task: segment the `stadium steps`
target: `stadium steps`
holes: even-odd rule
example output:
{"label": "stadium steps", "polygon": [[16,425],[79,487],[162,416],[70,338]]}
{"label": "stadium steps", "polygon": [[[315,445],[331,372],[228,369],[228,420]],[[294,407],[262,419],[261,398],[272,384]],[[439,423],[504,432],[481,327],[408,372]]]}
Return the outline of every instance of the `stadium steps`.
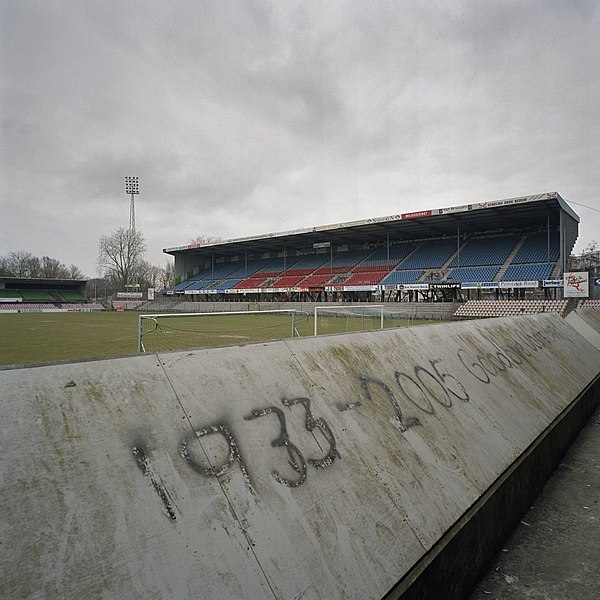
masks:
{"label": "stadium steps", "polygon": [[494,279],[495,282],[499,282],[501,280],[505,273],[509,265],[509,264],[504,263],[498,271]]}
{"label": "stadium steps", "polygon": [[[430,269],[426,269],[420,277],[418,281],[422,282],[439,281],[443,281],[446,279],[446,275],[447,271],[442,268],[432,268]],[[440,273],[442,277],[437,277]]]}
{"label": "stadium steps", "polygon": [[525,235],[521,237],[521,238],[514,247],[510,254],[508,256],[503,266],[506,265],[506,266],[510,265],[517,254],[525,242],[528,236]]}
{"label": "stadium steps", "polygon": [[464,243],[460,245],[456,252],[454,252],[442,266],[439,270],[443,271],[445,274],[450,268],[450,266],[454,260],[459,254],[462,250],[463,251],[467,244],[467,242],[464,242]]}
{"label": "stadium steps", "polygon": [[[422,275],[418,280],[424,282],[431,281],[442,281],[446,280],[447,274],[452,269],[450,266],[454,260],[465,247],[468,244],[465,242],[460,245],[458,249],[444,262],[440,268],[436,268],[426,269]],[[431,279],[432,274],[436,274],[438,273],[442,273],[442,277],[440,278]]]}
{"label": "stadium steps", "polygon": [[258,287],[262,287],[267,288],[274,287],[274,283],[279,279],[280,279],[280,275],[276,275],[278,276],[271,276],[267,277],[267,279],[261,283],[260,283]]}
{"label": "stadium steps", "polygon": [[398,262],[394,270],[400,270],[403,264],[407,261],[412,258],[414,254],[418,252],[418,251],[421,246],[421,244],[417,244],[412,251],[407,254],[403,259]]}
{"label": "stadium steps", "polygon": [[551,279],[555,279],[559,278],[561,269],[560,264],[560,260],[558,260],[555,265],[551,273],[549,278]]}
{"label": "stadium steps", "polygon": [[494,279],[495,282],[501,281],[508,267],[511,265],[512,261],[519,251],[526,240],[528,236],[524,235],[515,246],[497,273]]}
{"label": "stadium steps", "polygon": [[340,285],[344,283],[351,277],[351,273],[341,273],[336,275],[329,281],[330,285]]}

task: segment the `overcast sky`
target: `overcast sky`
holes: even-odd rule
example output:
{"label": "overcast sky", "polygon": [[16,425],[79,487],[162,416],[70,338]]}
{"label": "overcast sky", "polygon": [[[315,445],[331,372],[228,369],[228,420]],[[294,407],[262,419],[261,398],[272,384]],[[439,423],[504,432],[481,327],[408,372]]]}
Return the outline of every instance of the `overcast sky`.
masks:
{"label": "overcast sky", "polygon": [[140,176],[140,194],[136,201],[137,228],[145,235],[149,263],[164,265],[169,258],[161,248],[186,244],[200,234],[230,238],[557,190],[581,217],[578,251],[600,235],[600,4],[597,0],[415,1],[252,1],[0,0],[1,87],[0,256],[21,249],[76,265],[89,277],[95,276],[99,237],[129,223],[129,197],[125,195],[124,176]]}

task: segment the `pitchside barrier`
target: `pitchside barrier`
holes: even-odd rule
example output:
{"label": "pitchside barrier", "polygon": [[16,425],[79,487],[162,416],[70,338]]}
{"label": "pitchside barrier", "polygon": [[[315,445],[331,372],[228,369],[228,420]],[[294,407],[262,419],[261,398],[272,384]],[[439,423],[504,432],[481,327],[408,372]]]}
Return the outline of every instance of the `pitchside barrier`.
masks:
{"label": "pitchside barrier", "polygon": [[545,314],[331,336],[312,337],[226,348],[141,355],[127,358],[0,371],[0,518],[1,598],[151,598],[292,599],[463,598],[519,519],[600,399],[600,351],[557,315]]}

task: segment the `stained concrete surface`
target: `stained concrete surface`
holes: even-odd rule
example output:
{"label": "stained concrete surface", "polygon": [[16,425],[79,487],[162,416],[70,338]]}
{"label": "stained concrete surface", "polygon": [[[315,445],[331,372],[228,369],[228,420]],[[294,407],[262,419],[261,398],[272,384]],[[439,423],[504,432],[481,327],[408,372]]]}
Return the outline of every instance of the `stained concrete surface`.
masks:
{"label": "stained concrete surface", "polygon": [[[477,501],[599,375],[600,352],[557,315],[546,314],[245,346],[0,371],[0,598],[229,598],[237,600],[350,598],[378,600],[431,551]],[[448,599],[455,570],[435,591]]]}
{"label": "stained concrete surface", "polygon": [[469,600],[594,600],[600,597],[600,408],[598,408],[580,434],[529,510],[523,517],[520,524],[494,560],[488,572],[469,596]]}
{"label": "stained concrete surface", "polygon": [[565,320],[589,342],[600,350],[600,310],[594,309],[576,309],[569,314]]}

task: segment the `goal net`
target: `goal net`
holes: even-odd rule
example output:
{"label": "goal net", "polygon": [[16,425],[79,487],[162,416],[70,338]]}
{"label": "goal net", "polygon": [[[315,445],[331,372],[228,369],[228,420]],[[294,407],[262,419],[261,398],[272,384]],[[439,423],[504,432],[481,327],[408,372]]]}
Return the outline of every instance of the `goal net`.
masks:
{"label": "goal net", "polygon": [[368,331],[378,329],[383,329],[386,325],[386,320],[384,312],[384,305],[365,304],[361,305],[321,306],[316,306],[314,310],[314,329],[313,333],[315,336],[336,333],[347,332]]}
{"label": "goal net", "polygon": [[139,316],[138,341],[138,349],[139,353],[191,349],[244,344],[311,335],[309,319],[307,312],[292,310],[265,310],[261,311],[243,311],[200,313],[168,313]]}

